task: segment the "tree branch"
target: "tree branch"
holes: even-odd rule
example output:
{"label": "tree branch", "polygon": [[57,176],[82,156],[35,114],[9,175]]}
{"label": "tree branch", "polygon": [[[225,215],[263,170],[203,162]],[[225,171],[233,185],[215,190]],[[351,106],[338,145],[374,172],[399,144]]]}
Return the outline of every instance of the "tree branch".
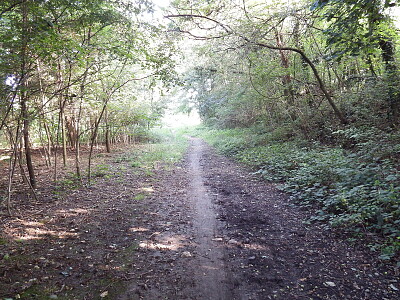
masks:
{"label": "tree branch", "polygon": [[[231,34],[236,34],[240,38],[246,41],[247,43],[261,47],[273,50],[285,51],[289,51],[294,52],[300,55],[305,62],[310,66],[321,90],[328,102],[332,108],[335,114],[338,118],[343,124],[348,124],[348,121],[336,105],[333,99],[329,93],[322,79],[319,74],[317,69],[313,62],[312,62],[302,50],[296,48],[290,47],[282,47],[255,41],[253,41],[249,38],[241,34],[236,33],[232,30],[226,25],[218,21],[206,16],[191,14],[177,14],[173,15],[168,15],[164,17],[169,18],[189,18],[198,18],[207,20],[216,23],[228,33]],[[204,39],[209,39],[211,38],[204,37]]]}
{"label": "tree branch", "polygon": [[1,10],[0,17],[7,12],[11,11],[14,8],[20,4],[22,4],[23,1],[18,1],[20,2],[17,2],[13,4],[9,7],[5,9],[2,12]]}
{"label": "tree branch", "polygon": [[198,18],[205,19],[209,21],[213,22],[217,24],[222,28],[228,33],[230,34],[233,33],[231,29],[226,25],[218,21],[206,16],[191,14],[176,14],[172,15],[167,15],[163,17],[168,18]]}

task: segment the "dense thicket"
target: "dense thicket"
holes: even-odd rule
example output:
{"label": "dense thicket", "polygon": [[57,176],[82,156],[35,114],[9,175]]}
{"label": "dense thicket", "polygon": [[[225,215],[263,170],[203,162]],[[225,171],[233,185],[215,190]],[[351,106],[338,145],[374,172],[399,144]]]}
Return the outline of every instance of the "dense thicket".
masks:
{"label": "dense thicket", "polygon": [[269,1],[175,1],[175,11],[169,15],[173,28],[193,40],[196,50],[196,64],[187,69],[185,78],[187,93],[184,108],[197,107],[205,124],[223,131],[214,131],[206,137],[223,152],[251,165],[269,180],[286,181],[285,189],[304,204],[313,204],[319,207],[317,219],[330,221],[333,225],[341,224],[362,233],[374,233],[383,251],[382,258],[393,257],[400,248],[399,207],[400,186],[398,172],[400,136],[399,127],[400,90],[398,58],[398,27],[395,22],[394,13],[398,3],[394,1],[340,0],[299,1]]}

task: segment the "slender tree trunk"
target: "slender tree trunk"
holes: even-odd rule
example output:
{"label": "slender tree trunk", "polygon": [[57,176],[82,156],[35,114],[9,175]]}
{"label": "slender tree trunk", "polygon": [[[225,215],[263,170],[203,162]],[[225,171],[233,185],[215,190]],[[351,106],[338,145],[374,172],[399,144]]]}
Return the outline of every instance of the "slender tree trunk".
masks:
{"label": "slender tree trunk", "polygon": [[[61,92],[58,97],[59,105],[59,111],[60,117],[59,119],[61,128],[62,148],[63,165],[65,169],[67,163],[67,146],[65,128],[65,109],[66,101],[63,96]],[[59,90],[62,90],[63,82],[63,78],[61,61],[59,60],[58,59],[57,70],[57,76],[58,86]]]}
{"label": "slender tree trunk", "polygon": [[108,110],[106,107],[105,114],[105,141],[106,149],[107,153],[111,153],[110,129],[110,127],[108,115]]}
{"label": "slender tree trunk", "polygon": [[[83,100],[81,97],[79,107],[77,120],[76,123],[76,130],[75,149],[75,160],[76,174],[79,179],[81,179],[80,157],[80,122],[82,110],[82,104]],[[83,88],[82,91],[83,93]]]}
{"label": "slender tree trunk", "polygon": [[62,153],[63,163],[64,169],[67,165],[67,140],[66,133],[65,118],[64,109],[64,105],[63,103],[60,109],[60,119],[61,131],[62,149]]}
{"label": "slender tree trunk", "polygon": [[12,157],[10,158],[9,169],[8,185],[7,194],[7,198],[6,203],[7,211],[10,216],[12,215],[12,211],[11,206],[12,206],[11,202],[12,190],[12,184],[15,171],[16,164],[17,160],[17,156],[18,154],[14,147],[12,148],[14,148]]}
{"label": "slender tree trunk", "polygon": [[[39,125],[43,125],[44,130],[45,129],[47,144],[46,142],[46,146],[40,129],[39,132],[41,142],[45,152],[45,159],[47,167],[51,167],[51,137],[48,126],[47,124],[45,114],[43,109],[40,113],[41,123],[40,121]],[[42,73],[40,61],[39,59],[36,60],[37,66],[37,70],[39,82],[40,91],[42,103],[42,107],[44,108],[45,107],[46,99],[45,92],[41,75]]]}
{"label": "slender tree trunk", "polygon": [[[292,121],[296,120],[298,118],[297,117],[294,110],[295,103],[295,99],[292,82],[291,76],[289,72],[289,68],[290,66],[288,56],[286,52],[286,51],[280,49],[279,51],[281,60],[281,65],[286,71],[286,75],[285,73],[282,77],[282,83],[284,87],[284,95],[287,100],[288,105],[289,115]],[[277,45],[282,48],[283,46],[283,41],[282,36],[280,33],[276,32],[276,37]]]}
{"label": "slender tree trunk", "polygon": [[59,107],[57,127],[57,133],[55,149],[54,154],[54,181],[58,180],[57,179],[58,156],[58,152],[60,148],[60,140],[61,138],[62,148],[62,153],[63,163],[64,169],[67,165],[67,143],[64,112],[66,103],[63,97],[59,97]]}
{"label": "slender tree trunk", "polygon": [[[80,101],[78,115],[76,122],[76,130],[75,157],[76,173],[77,177],[81,180],[80,158],[80,126],[82,110],[82,106],[85,93],[85,87],[88,74],[89,70],[89,64],[87,61],[86,67],[83,78],[82,79],[80,87]],[[87,35],[86,41],[87,45],[90,45],[91,33],[91,29],[89,28]]]}
{"label": "slender tree trunk", "polygon": [[93,149],[95,142],[97,138],[99,126],[102,118],[105,112],[107,107],[108,100],[107,98],[104,102],[102,110],[98,119],[95,121],[93,133],[91,139],[89,156],[88,163],[88,180],[90,183],[91,175],[91,165]]}
{"label": "slender tree trunk", "polygon": [[21,101],[21,110],[23,121],[23,135],[25,154],[27,169],[28,167],[29,181],[30,183],[33,188],[36,188],[36,181],[33,164],[32,160],[32,156],[30,143],[29,128],[29,117],[26,103],[27,101],[26,97],[25,92],[22,92]]}
{"label": "slender tree trunk", "polygon": [[24,181],[26,181],[36,201],[38,201],[38,198],[35,191],[35,187],[32,185],[30,179],[29,181],[24,170],[22,162],[22,157],[23,156],[19,155],[18,160],[20,166],[21,174],[23,177]]}
{"label": "slender tree trunk", "polygon": [[20,97],[21,115],[23,122],[23,134],[26,162],[28,170],[29,176],[30,185],[34,188],[36,188],[36,182],[33,164],[30,144],[29,129],[29,115],[27,106],[28,96],[27,92],[28,88],[28,75],[27,71],[28,67],[28,40],[30,31],[28,23],[28,5],[27,0],[22,1],[22,17],[23,27],[21,41],[22,39],[21,58],[21,78],[20,82],[21,84]]}
{"label": "slender tree trunk", "polygon": [[106,148],[107,153],[111,153],[111,145],[110,132],[110,128],[109,124],[106,124],[105,140]]}
{"label": "slender tree trunk", "polygon": [[382,39],[379,43],[382,53],[382,59],[385,65],[385,71],[386,73],[389,91],[388,100],[391,112],[389,116],[395,124],[399,124],[400,110],[400,103],[399,80],[398,69],[395,62],[395,50],[394,45],[392,41],[387,39]]}
{"label": "slender tree trunk", "polygon": [[52,153],[52,149],[54,146],[53,139],[51,135],[50,129],[48,125],[44,119],[43,125],[45,130],[47,141],[47,155],[48,153],[49,166],[53,165],[52,164],[51,159]]}
{"label": "slender tree trunk", "polygon": [[56,181],[57,181],[57,176],[58,158],[57,160],[58,156],[59,143],[60,133],[60,114],[59,112],[58,119],[56,137],[56,141],[54,155],[54,167],[53,180]]}
{"label": "slender tree trunk", "polygon": [[20,123],[19,121],[16,129],[15,138],[14,140],[12,132],[10,129],[9,132],[10,144],[12,148],[12,155],[10,159],[9,168],[8,184],[6,205],[8,213],[11,217],[12,211],[11,207],[12,207],[11,201],[12,191],[12,185],[16,167],[19,148],[18,144],[20,139]]}
{"label": "slender tree trunk", "polygon": [[[41,146],[40,151],[41,153],[43,150],[43,153],[46,165],[48,168],[51,166],[48,149],[48,141],[45,141],[44,137],[42,133],[42,128],[39,127],[38,133],[39,131],[39,137]],[[43,127],[44,128],[43,120],[42,119],[39,126]]]}
{"label": "slender tree trunk", "polygon": [[12,96],[10,96],[11,101],[10,101],[5,114],[1,122],[0,127],[0,131],[2,130],[5,125],[6,127],[8,117],[11,112],[17,97],[18,93],[17,91],[13,91],[12,94]]}

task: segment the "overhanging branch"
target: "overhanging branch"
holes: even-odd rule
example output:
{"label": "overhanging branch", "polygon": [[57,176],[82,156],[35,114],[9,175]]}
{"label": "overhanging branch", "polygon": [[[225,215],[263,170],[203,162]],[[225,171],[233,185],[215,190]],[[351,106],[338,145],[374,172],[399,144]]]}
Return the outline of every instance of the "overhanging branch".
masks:
{"label": "overhanging branch", "polygon": [[[340,121],[344,124],[348,124],[348,121],[336,105],[332,97],[329,93],[322,79],[319,74],[317,69],[313,62],[312,62],[302,50],[296,48],[290,47],[282,47],[264,43],[262,42],[253,41],[249,38],[241,34],[236,33],[232,30],[226,25],[218,21],[207,16],[191,14],[173,14],[165,16],[167,18],[195,18],[204,19],[215,23],[219,25],[226,32],[230,34],[234,34],[238,37],[244,40],[249,44],[255,45],[264,48],[281,51],[289,51],[294,52],[300,55],[305,62],[310,66],[321,90],[329,104],[332,108],[335,114]],[[202,37],[205,40],[213,38],[211,37]]]}

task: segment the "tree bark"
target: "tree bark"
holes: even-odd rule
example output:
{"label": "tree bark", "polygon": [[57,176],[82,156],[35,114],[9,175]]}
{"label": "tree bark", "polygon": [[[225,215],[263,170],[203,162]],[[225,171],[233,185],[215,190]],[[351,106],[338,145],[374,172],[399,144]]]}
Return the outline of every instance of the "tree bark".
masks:
{"label": "tree bark", "polygon": [[400,103],[399,82],[398,69],[395,62],[395,50],[394,45],[392,41],[387,39],[382,39],[378,42],[382,53],[382,59],[385,65],[385,70],[387,77],[389,96],[388,94],[388,99],[390,110],[389,118],[393,120],[394,124],[399,124],[400,110]]}
{"label": "tree bark", "polygon": [[105,112],[107,107],[108,100],[107,98],[104,102],[102,110],[99,117],[98,118],[95,122],[95,123],[91,139],[90,144],[90,149],[88,161],[88,180],[90,184],[91,174],[91,165],[93,149],[98,133],[99,126],[102,118]]}
{"label": "tree bark", "polygon": [[111,149],[110,132],[110,127],[108,117],[108,110],[106,110],[105,113],[105,124],[106,122],[105,129],[105,139],[106,149],[107,153],[111,153]]}
{"label": "tree bark", "polygon": [[[284,95],[287,100],[289,115],[292,121],[295,121],[297,118],[294,112],[295,99],[294,94],[292,83],[292,80],[289,72],[289,68],[290,66],[288,57],[287,53],[283,50],[279,50],[281,61],[281,66],[287,71],[284,71],[287,73],[282,76],[282,83],[284,87]],[[276,33],[276,38],[277,44],[279,47],[283,47],[283,39],[281,34],[277,32]]]}
{"label": "tree bark", "polygon": [[36,189],[36,181],[33,164],[32,160],[32,156],[30,143],[29,128],[29,117],[26,103],[27,101],[25,92],[22,92],[21,99],[21,113],[23,120],[23,136],[25,153],[26,163],[28,171],[29,177],[29,181],[32,187]]}
{"label": "tree bark", "polygon": [[32,159],[31,149],[30,145],[29,128],[30,123],[28,110],[27,106],[28,96],[27,92],[28,88],[28,75],[27,71],[28,67],[28,41],[29,35],[28,12],[27,0],[22,2],[22,23],[23,27],[21,41],[22,39],[21,58],[21,69],[20,74],[21,78],[20,97],[21,115],[23,122],[23,135],[24,145],[25,151],[26,163],[28,169],[29,179],[30,184],[32,188],[36,188],[36,181]]}

